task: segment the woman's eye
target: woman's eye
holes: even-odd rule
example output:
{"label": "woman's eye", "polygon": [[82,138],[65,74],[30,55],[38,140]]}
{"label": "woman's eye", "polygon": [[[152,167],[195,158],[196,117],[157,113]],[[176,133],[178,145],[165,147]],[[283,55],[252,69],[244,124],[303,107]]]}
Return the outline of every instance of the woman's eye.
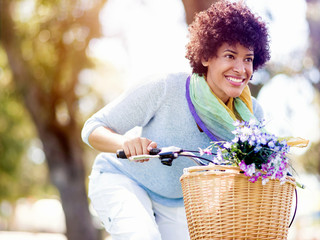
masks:
{"label": "woman's eye", "polygon": [[253,58],[246,58],[245,61],[248,62],[253,62]]}
{"label": "woman's eye", "polygon": [[234,57],[235,56],[229,54],[224,57],[228,58],[233,59]]}

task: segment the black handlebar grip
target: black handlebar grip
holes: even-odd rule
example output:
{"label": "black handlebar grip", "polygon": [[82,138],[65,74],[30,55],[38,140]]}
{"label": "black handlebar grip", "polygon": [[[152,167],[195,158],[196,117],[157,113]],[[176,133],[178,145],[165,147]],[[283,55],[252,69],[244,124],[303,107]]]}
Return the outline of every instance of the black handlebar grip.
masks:
{"label": "black handlebar grip", "polygon": [[125,150],[117,150],[117,154],[116,152],[117,158],[126,159],[127,157],[124,151]]}
{"label": "black handlebar grip", "polygon": [[161,152],[161,149],[159,148],[154,148],[150,150],[149,153],[151,155],[156,155]]}

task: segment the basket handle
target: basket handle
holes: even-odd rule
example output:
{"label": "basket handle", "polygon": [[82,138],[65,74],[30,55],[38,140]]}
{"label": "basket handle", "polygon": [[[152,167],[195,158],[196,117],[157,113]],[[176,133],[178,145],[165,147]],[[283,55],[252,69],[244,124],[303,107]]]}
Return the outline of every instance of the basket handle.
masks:
{"label": "basket handle", "polygon": [[293,216],[289,225],[288,228],[290,228],[295,218],[297,210],[298,202],[298,197],[297,188],[295,188],[295,199],[296,203],[295,201],[296,205],[295,203],[295,208]]}

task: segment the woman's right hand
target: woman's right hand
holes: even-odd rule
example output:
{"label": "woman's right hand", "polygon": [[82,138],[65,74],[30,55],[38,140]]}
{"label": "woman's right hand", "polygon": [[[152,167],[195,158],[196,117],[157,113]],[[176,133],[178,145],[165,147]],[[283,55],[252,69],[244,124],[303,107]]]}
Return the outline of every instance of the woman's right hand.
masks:
{"label": "woman's right hand", "polygon": [[[89,142],[92,147],[99,151],[106,152],[111,152],[115,153],[118,149],[123,149],[127,157],[138,155],[149,154],[150,149],[158,147],[156,143],[149,139],[141,137],[130,137],[123,135],[121,135],[106,127],[101,126],[92,131],[92,132],[89,136]],[[147,159],[143,160],[146,161]]]}
{"label": "woman's right hand", "polygon": [[102,152],[107,152],[114,153],[119,149],[123,147],[123,144],[126,140],[125,136],[119,134],[115,132],[109,128],[103,126],[99,126],[92,131],[88,138],[88,141],[91,146],[95,149]]}
{"label": "woman's right hand", "polygon": [[[127,157],[138,155],[144,155],[149,154],[149,152],[152,148],[156,148],[157,147],[157,143],[152,141],[152,140],[142,137],[133,137],[135,138],[130,138],[125,140],[123,143],[122,149],[123,149]],[[150,159],[146,159],[138,161],[141,162],[147,161]]]}

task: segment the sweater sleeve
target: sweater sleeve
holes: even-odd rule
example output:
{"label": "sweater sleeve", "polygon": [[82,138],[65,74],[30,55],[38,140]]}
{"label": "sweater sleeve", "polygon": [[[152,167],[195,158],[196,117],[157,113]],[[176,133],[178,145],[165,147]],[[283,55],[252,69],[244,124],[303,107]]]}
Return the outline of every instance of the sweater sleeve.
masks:
{"label": "sweater sleeve", "polygon": [[163,78],[157,78],[154,80],[146,80],[143,82],[130,89],[97,112],[86,121],[81,132],[82,140],[89,145],[88,138],[92,131],[98,127],[103,126],[111,129],[120,134],[124,134],[131,129],[137,126],[143,127],[150,121],[155,114],[166,94],[166,85]]}

